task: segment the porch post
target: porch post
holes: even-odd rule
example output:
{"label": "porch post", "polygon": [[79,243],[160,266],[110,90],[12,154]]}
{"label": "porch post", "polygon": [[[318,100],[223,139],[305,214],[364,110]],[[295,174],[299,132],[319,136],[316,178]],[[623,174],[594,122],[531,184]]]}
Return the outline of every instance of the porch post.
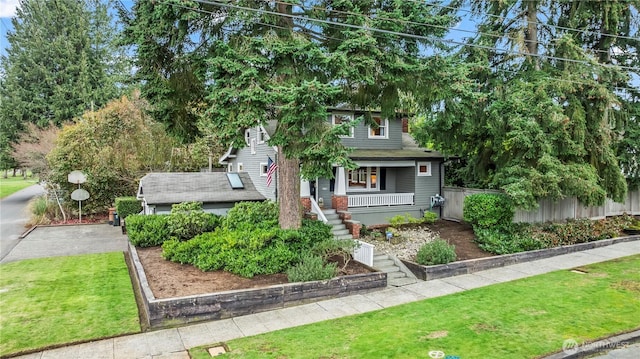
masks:
{"label": "porch post", "polygon": [[345,171],[344,167],[338,167],[336,173],[335,185],[334,192],[332,196],[332,208],[336,209],[336,211],[348,211],[348,198],[346,194],[346,180]]}
{"label": "porch post", "polygon": [[300,180],[300,192],[301,202],[305,213],[306,212],[311,212],[311,208],[310,187],[309,182],[301,177]]}

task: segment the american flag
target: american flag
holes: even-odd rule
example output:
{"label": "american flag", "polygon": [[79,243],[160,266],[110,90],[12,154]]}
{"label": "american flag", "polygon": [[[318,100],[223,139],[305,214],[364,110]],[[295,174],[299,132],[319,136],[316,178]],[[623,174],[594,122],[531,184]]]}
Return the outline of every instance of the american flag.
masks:
{"label": "american flag", "polygon": [[268,156],[267,170],[267,174],[266,185],[269,187],[271,184],[273,179],[273,175],[275,172],[277,168],[277,164]]}

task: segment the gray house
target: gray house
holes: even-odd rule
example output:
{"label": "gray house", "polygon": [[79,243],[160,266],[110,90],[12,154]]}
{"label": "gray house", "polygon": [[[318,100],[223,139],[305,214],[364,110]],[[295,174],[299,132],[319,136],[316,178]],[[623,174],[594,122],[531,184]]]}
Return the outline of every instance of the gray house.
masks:
{"label": "gray house", "polygon": [[144,176],[140,181],[137,194],[137,198],[142,201],[144,214],[169,214],[173,204],[190,201],[202,202],[204,211],[223,215],[239,201],[262,201],[266,199],[254,186],[248,173],[202,172],[200,173],[150,173]]}
{"label": "gray house", "polygon": [[[375,114],[371,117],[379,125],[376,129],[361,122],[354,125],[343,137],[343,144],[354,149],[350,156],[360,167],[354,170],[347,170],[341,167],[334,167],[334,179],[318,178],[310,183],[307,191],[307,182],[303,180],[302,195],[309,196],[323,208],[332,208],[350,213],[351,219],[367,225],[386,224],[395,215],[408,213],[415,217],[421,217],[426,210],[438,211],[433,202],[442,192],[444,174],[442,165],[444,158],[440,153],[424,148],[420,148],[407,132],[407,120],[401,118],[387,119]],[[246,173],[251,177],[258,191],[267,198],[272,200],[276,200],[275,181],[267,187],[269,158],[275,160],[276,148],[267,143],[276,126],[271,123],[265,126],[247,129],[245,133],[246,147],[240,149],[230,148],[221,158],[219,162],[227,166],[228,172]],[[327,120],[334,125],[351,121],[363,113],[357,111],[335,110]]]}

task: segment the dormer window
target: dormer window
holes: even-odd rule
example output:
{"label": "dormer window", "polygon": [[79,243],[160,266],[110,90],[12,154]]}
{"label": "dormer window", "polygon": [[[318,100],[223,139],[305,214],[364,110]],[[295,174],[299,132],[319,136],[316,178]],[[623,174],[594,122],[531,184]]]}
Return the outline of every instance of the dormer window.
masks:
{"label": "dormer window", "polygon": [[248,147],[250,145],[251,135],[250,129],[246,129],[244,135],[245,142]]}
{"label": "dormer window", "polygon": [[[332,125],[334,126],[341,125],[347,123],[353,122],[355,116],[351,113],[333,113],[332,116]],[[344,130],[344,133],[340,133],[340,137],[347,138],[354,138],[354,127],[352,126]]]}
{"label": "dormer window", "polygon": [[262,126],[258,126],[257,131],[257,143],[260,144],[264,143],[266,138],[266,133],[263,127]]}
{"label": "dormer window", "polygon": [[374,139],[388,139],[388,133],[389,123],[388,119],[383,119],[379,116],[373,116],[372,119],[378,126],[376,127],[369,126],[369,138]]}

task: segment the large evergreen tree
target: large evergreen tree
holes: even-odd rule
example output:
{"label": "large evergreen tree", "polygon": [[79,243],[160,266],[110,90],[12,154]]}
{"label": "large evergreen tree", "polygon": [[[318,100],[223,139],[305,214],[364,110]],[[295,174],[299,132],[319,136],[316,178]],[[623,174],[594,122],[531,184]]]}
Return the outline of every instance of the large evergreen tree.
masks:
{"label": "large evergreen tree", "polygon": [[[22,0],[12,23],[14,30],[7,33],[9,45],[6,56],[0,59],[4,78],[0,90],[0,147],[4,154],[28,122],[44,127],[50,123],[59,125],[80,115],[86,110],[100,107],[119,94],[118,84],[123,54],[114,47],[114,31],[107,4],[98,0]],[[10,157],[4,157],[3,167],[9,166]]]}
{"label": "large evergreen tree", "polygon": [[[449,10],[419,2],[386,0],[348,1],[241,1],[230,3],[201,1],[139,2],[134,8],[134,17],[129,21],[128,36],[138,49],[138,65],[143,83],[143,93],[160,112],[161,117],[174,132],[192,134],[200,104],[205,103],[208,109],[203,117],[215,125],[227,145],[243,146],[243,130],[274,119],[278,124],[270,144],[278,147],[278,188],[280,207],[280,225],[284,228],[300,227],[299,177],[301,172],[307,178],[331,174],[331,164],[349,165],[348,150],[340,144],[340,129],[332,128],[327,124],[327,107],[343,104],[367,110],[380,110],[387,115],[393,115],[400,106],[400,94],[420,89],[424,79],[436,71],[425,62],[425,52],[453,21]],[[413,36],[402,36],[403,31]]]}
{"label": "large evergreen tree", "polygon": [[[619,139],[624,138],[626,125],[638,122],[630,117],[630,93],[634,91],[630,73],[640,71],[623,57],[637,57],[638,37],[637,18],[639,2],[508,1],[504,2],[475,0],[470,3],[480,21],[478,36],[470,40],[457,55],[463,69],[468,69],[457,78],[464,85],[458,92],[454,87],[439,97],[426,99],[426,103],[436,103],[436,113],[429,107],[423,121],[415,127],[440,150],[462,156],[467,162],[458,171],[465,184],[504,189],[523,209],[535,207],[538,199],[545,197],[557,199],[576,195],[582,203],[589,205],[602,204],[607,196],[621,202],[626,194],[626,183],[617,155]],[[634,144],[626,144],[626,148],[640,146],[636,139]]]}

